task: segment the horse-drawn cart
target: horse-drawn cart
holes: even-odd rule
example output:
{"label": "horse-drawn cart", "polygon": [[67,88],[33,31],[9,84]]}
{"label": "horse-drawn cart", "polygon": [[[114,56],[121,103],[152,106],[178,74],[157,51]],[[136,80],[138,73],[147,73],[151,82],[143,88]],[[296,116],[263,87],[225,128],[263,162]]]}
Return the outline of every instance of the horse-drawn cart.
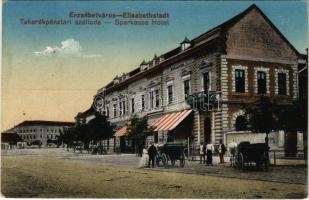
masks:
{"label": "horse-drawn cart", "polygon": [[185,160],[184,147],[183,143],[172,142],[168,142],[163,145],[159,146],[158,147],[158,152],[156,158],[156,163],[159,167],[161,162],[164,167],[167,167],[169,163],[170,162],[173,167],[177,161],[179,161],[180,167],[184,167],[185,163]]}
{"label": "horse-drawn cart", "polygon": [[231,164],[233,166],[242,169],[247,166],[254,166],[258,168],[259,169],[268,170],[269,164],[268,148],[266,143],[256,143],[250,144],[250,142],[242,142],[237,146],[237,150],[233,157],[232,155]]}

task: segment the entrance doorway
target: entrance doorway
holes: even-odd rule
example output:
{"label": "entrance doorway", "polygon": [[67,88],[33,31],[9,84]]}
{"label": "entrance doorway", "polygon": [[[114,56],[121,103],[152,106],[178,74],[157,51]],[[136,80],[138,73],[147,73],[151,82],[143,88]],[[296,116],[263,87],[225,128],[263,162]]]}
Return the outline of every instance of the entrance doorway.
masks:
{"label": "entrance doorway", "polygon": [[204,142],[207,143],[209,141],[211,141],[211,121],[210,117],[206,117],[204,121]]}
{"label": "entrance doorway", "polygon": [[121,138],[120,136],[120,151],[121,153],[125,153],[126,149],[126,139],[123,135]]}

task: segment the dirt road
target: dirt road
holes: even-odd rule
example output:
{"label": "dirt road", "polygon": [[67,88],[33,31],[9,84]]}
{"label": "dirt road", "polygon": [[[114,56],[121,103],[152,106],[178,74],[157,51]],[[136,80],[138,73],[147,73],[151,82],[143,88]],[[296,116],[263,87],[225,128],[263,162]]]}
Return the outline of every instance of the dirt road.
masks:
{"label": "dirt road", "polygon": [[93,162],[83,162],[79,160],[62,159],[70,154],[64,151],[42,151],[42,153],[36,154],[2,156],[1,190],[3,195],[7,197],[83,197],[94,198],[98,197],[103,198],[304,198],[307,194],[306,185],[300,184],[277,183],[265,181],[247,180],[241,180],[233,178],[218,177],[203,175],[188,174],[137,169],[125,166],[124,167],[103,165]]}

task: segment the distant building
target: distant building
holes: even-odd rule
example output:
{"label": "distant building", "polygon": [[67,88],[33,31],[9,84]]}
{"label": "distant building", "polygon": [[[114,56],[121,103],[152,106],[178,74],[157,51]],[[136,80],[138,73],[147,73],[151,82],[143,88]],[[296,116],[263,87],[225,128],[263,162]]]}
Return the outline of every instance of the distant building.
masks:
{"label": "distant building", "polygon": [[12,129],[13,130],[26,142],[30,144],[37,140],[41,142],[43,146],[47,145],[48,141],[52,141],[57,139],[57,136],[59,136],[61,131],[65,128],[74,126],[76,124],[73,122],[49,121],[35,120],[30,120],[32,121],[25,121],[19,124]]}

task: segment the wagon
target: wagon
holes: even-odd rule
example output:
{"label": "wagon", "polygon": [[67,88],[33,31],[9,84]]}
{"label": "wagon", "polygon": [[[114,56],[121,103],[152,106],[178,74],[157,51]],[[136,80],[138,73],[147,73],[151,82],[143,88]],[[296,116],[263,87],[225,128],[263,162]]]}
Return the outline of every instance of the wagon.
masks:
{"label": "wagon", "polygon": [[161,162],[164,167],[167,167],[170,161],[171,166],[172,165],[173,167],[178,160],[179,162],[180,167],[184,167],[185,163],[185,160],[184,147],[183,143],[175,142],[168,142],[163,145],[159,146],[158,146],[156,158],[156,163],[159,167]]}
{"label": "wagon", "polygon": [[268,148],[266,143],[256,143],[250,144],[250,142],[241,142],[237,147],[237,151],[233,157],[232,160],[232,165],[235,167],[242,169],[247,166],[254,166],[259,169],[261,169],[268,170],[269,164]]}

